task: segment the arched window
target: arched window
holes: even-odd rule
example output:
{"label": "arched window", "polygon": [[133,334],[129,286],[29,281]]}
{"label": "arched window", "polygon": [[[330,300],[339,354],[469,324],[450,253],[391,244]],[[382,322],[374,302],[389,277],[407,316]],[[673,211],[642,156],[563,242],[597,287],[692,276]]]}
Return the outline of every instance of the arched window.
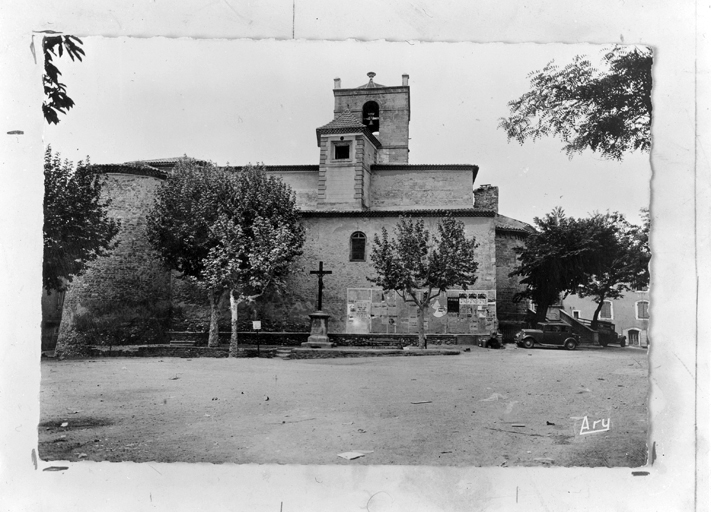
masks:
{"label": "arched window", "polygon": [[366,235],[361,232],[354,232],[350,238],[350,261],[365,261],[365,255]]}
{"label": "arched window", "polygon": [[638,301],[636,304],[636,319],[649,319],[649,301],[643,300],[645,301]]}
{"label": "arched window", "polygon": [[368,128],[371,133],[379,132],[379,106],[377,102],[373,101],[368,101],[363,105],[362,120],[363,124]]}

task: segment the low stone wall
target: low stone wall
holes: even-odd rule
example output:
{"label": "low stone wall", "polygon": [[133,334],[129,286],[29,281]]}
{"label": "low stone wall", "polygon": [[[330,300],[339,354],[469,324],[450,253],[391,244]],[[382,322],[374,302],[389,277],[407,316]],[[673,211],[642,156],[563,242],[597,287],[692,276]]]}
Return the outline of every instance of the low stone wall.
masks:
{"label": "low stone wall", "polygon": [[[329,340],[339,347],[390,347],[401,348],[406,346],[418,344],[418,336],[414,334],[401,335],[393,334],[361,334],[329,333]],[[257,344],[274,346],[297,347],[308,340],[309,333],[299,332],[262,332],[258,335],[252,331],[238,332],[238,339],[240,344],[251,345]],[[454,346],[463,344],[474,345],[486,340],[489,336],[444,334],[427,334],[427,340],[428,346]],[[199,346],[207,346],[208,332],[184,332],[172,331],[169,338],[173,341],[193,341]],[[230,332],[219,332],[220,344],[229,344]]]}
{"label": "low stone wall", "polygon": [[122,347],[114,348],[110,351],[105,347],[89,347],[89,355],[92,357],[178,357],[189,358],[208,357],[217,358],[228,357],[229,351],[227,346],[218,348],[196,347],[176,347],[168,345],[154,345],[152,346]]}
{"label": "low stone wall", "polygon": [[[106,347],[88,346],[86,357],[94,358],[105,357],[164,357],[197,358],[205,357],[212,358],[225,358],[229,356],[229,345],[223,345],[217,348],[197,347],[179,347],[167,345],[152,345],[148,346],[120,347],[110,350]],[[383,349],[379,348],[327,349],[310,349],[298,347],[292,350],[288,357],[290,359],[314,359],[368,357],[450,355],[458,355],[460,351],[449,348],[422,350],[404,350],[400,348]],[[256,349],[255,345],[240,348],[237,358],[271,358],[276,357],[278,348],[273,346]]]}
{"label": "low stone wall", "polygon": [[[217,348],[199,347],[179,347],[167,345],[151,345],[153,346],[123,347],[114,348],[110,351],[104,347],[88,347],[88,357],[170,357],[193,358],[205,357],[214,358],[225,358],[229,356],[229,345],[223,345]],[[268,358],[275,357],[277,349],[274,347],[262,348],[250,347],[241,348],[239,352],[235,357],[245,358],[258,357]]]}
{"label": "low stone wall", "polygon": [[[238,340],[239,344],[254,345],[295,346],[299,346],[308,339],[309,333],[299,332],[262,332],[258,335],[252,331],[245,331],[243,332],[238,332]],[[208,332],[194,332],[172,331],[169,333],[171,341],[193,341],[199,346],[207,346],[208,340]],[[221,344],[230,344],[231,332],[219,331],[219,339]]]}
{"label": "low stone wall", "polygon": [[458,355],[459,351],[452,350],[432,351],[414,351],[397,349],[393,350],[355,350],[351,351],[320,349],[313,349],[309,350],[295,350],[290,354],[289,359],[316,359],[339,358],[376,357],[391,357],[414,356],[449,355]]}

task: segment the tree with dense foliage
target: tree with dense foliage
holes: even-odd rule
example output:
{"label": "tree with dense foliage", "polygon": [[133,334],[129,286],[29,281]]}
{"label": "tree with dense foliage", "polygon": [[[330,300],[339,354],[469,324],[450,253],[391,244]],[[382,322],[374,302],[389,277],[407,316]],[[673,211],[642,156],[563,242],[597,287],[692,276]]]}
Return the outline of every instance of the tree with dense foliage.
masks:
{"label": "tree with dense foliage", "polygon": [[281,287],[295,258],[301,254],[304,236],[295,202],[295,195],[287,185],[277,178],[267,176],[262,166],[247,166],[241,169],[220,169],[210,163],[205,164],[185,158],[178,165],[158,191],[154,206],[149,215],[148,226],[149,240],[164,262],[182,278],[190,280],[207,290],[211,308],[209,346],[218,346],[218,303],[223,294],[229,291],[232,317],[231,354],[237,351],[237,307],[242,302],[252,302],[271,287]]}
{"label": "tree with dense foliage", "polygon": [[526,286],[525,290],[516,294],[514,300],[530,299],[536,306],[535,322],[544,322],[548,308],[560,299],[561,294],[577,290],[578,286],[585,281],[586,271],[591,268],[597,250],[596,241],[588,237],[585,222],[566,216],[563,210],[558,207],[544,217],[534,219],[536,232],[528,236],[524,246],[515,249],[520,263],[510,276],[521,276],[521,284]]}
{"label": "tree with dense foliage", "polygon": [[44,67],[43,82],[45,98],[42,107],[44,117],[48,124],[59,124],[58,113],[64,114],[76,104],[67,94],[65,85],[59,81],[61,73],[54,63],[53,58],[61,58],[65,52],[74,62],[75,58],[80,61],[85,54],[84,50],[79,46],[84,43],[78,38],[71,35],[55,35],[43,37],[42,43],[44,59]]}
{"label": "tree with dense foliage", "polygon": [[225,289],[220,286],[207,286],[203,274],[208,256],[213,248],[217,247],[220,241],[211,228],[220,217],[222,210],[228,208],[228,199],[232,194],[229,175],[211,163],[200,162],[193,159],[184,158],[180,160],[157,191],[153,206],[147,217],[147,233],[149,242],[167,267],[178,272],[179,277],[206,288],[211,310],[208,345],[212,347],[219,345],[219,333],[218,329],[219,311],[218,306]]}
{"label": "tree with dense foliage", "polygon": [[567,218],[561,208],[556,208],[542,219],[535,218],[536,232],[527,237],[525,246],[517,249],[519,264],[511,275],[522,276],[521,282],[527,289],[515,295],[514,300],[531,299],[536,305],[536,322],[544,321],[549,306],[554,304],[563,296],[577,292],[581,297],[592,296],[598,305],[593,320],[594,329],[604,300],[623,297],[623,292],[635,287],[646,286],[649,280],[648,266],[649,258],[648,236],[649,226],[648,219],[642,228],[628,223],[620,213],[595,214],[585,219]]}
{"label": "tree with dense foliage", "polygon": [[614,300],[624,296],[624,292],[648,287],[649,281],[649,272],[648,267],[651,256],[648,244],[649,218],[647,213],[642,227],[629,223],[621,213],[594,214],[588,223],[589,236],[597,240],[598,250],[592,266],[586,274],[585,281],[577,288],[577,294],[581,297],[590,297],[598,304],[592,318],[591,327],[596,330],[600,312],[605,300]]}
{"label": "tree with dense foliage", "polygon": [[531,89],[516,100],[509,102],[510,117],[500,119],[499,127],[505,130],[509,141],[514,140],[522,144],[527,140],[535,141],[544,136],[558,136],[564,143],[564,150],[569,157],[589,149],[605,158],[622,161],[624,154],[636,151],[649,152],[651,145],[652,98],[652,52],[650,48],[637,46],[627,47],[617,45],[606,50],[603,59],[604,70],[595,69],[587,58],[576,56],[572,62],[561,69],[552,61],[543,68],[528,75]]}
{"label": "tree with dense foliage", "polygon": [[253,303],[269,289],[282,289],[297,257],[301,255],[305,233],[299,217],[295,194],[290,187],[278,178],[267,175],[263,167],[250,165],[228,174],[231,193],[217,219],[210,227],[211,236],[219,242],[212,247],[204,261],[203,280],[211,287],[229,290],[231,316],[231,331],[230,354],[235,356],[238,351],[238,308],[241,303]]}
{"label": "tree with dense foliage", "polygon": [[377,276],[368,280],[387,291],[395,291],[405,302],[413,304],[417,307],[418,343],[420,349],[426,346],[424,323],[424,313],[432,301],[452,287],[458,286],[465,289],[475,283],[478,264],[475,260],[476,241],[474,237],[467,238],[464,224],[450,216],[446,216],[437,223],[437,235],[431,236],[422,219],[400,218],[395,230],[395,238],[391,239],[386,228],[382,228],[382,236],[375,235],[371,259]]}
{"label": "tree with dense foliage", "polygon": [[65,290],[74,277],[83,271],[87,263],[107,254],[115,246],[114,239],[119,230],[119,222],[108,215],[109,200],[101,195],[105,181],[104,177],[93,171],[88,158],[85,162],[79,162],[75,169],[72,162],[64,160],[48,146],[44,158],[44,216],[43,237],[44,241],[43,262],[43,286],[48,292]]}

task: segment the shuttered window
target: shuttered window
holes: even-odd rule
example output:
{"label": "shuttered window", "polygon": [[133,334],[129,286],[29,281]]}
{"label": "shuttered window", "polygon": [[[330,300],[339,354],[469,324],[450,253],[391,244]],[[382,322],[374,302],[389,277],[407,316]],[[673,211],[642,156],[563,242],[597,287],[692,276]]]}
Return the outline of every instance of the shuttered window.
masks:
{"label": "shuttered window", "polygon": [[600,313],[599,317],[602,319],[611,319],[613,318],[612,303],[609,301],[604,301]]}
{"label": "shuttered window", "polygon": [[640,301],[638,302],[637,303],[637,319],[648,319],[649,317],[649,302],[647,301]]}

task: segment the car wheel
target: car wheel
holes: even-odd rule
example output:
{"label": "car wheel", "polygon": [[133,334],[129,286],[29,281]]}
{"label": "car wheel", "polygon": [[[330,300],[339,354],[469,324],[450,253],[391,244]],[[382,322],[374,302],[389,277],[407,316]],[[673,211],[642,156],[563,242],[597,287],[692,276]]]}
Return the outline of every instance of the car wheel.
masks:
{"label": "car wheel", "polygon": [[565,342],[564,347],[568,350],[574,350],[577,346],[577,344],[575,340],[573,339],[567,339]]}
{"label": "car wheel", "polygon": [[530,349],[533,348],[534,344],[534,342],[532,338],[525,338],[522,343],[524,348]]}

